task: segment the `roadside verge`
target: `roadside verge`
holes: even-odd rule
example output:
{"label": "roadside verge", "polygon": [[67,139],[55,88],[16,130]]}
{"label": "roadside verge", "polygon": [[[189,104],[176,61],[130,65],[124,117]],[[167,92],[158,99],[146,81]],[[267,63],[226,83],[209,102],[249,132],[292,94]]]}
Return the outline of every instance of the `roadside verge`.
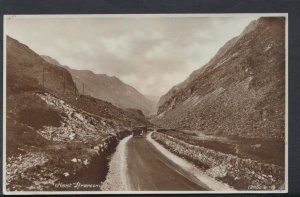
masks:
{"label": "roadside verge", "polygon": [[234,189],[226,184],[218,181],[212,178],[207,175],[202,171],[189,162],[179,157],[172,153],[157,142],[151,137],[152,132],[147,135],[147,140],[159,151],[166,157],[180,167],[187,173],[199,180],[201,182],[209,187],[209,189],[216,191],[230,191],[230,190],[234,191]]}
{"label": "roadside verge", "polygon": [[131,137],[131,134],[120,141],[119,145],[117,146],[116,151],[113,155],[109,164],[109,171],[105,181],[103,182],[101,186],[101,190],[106,191],[125,191],[129,190],[129,186],[127,178],[127,149],[126,144]]}

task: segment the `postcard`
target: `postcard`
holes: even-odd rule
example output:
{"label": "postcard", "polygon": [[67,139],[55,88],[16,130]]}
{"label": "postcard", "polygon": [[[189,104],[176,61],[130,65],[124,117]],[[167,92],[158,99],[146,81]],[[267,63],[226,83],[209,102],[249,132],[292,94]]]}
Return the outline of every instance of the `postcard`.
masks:
{"label": "postcard", "polygon": [[192,193],[286,193],[288,189],[288,129],[287,125],[288,105],[288,60],[288,14],[237,14],[105,14],[63,15],[5,15],[4,20],[3,129],[3,165],[3,186],[5,194],[79,194]]}

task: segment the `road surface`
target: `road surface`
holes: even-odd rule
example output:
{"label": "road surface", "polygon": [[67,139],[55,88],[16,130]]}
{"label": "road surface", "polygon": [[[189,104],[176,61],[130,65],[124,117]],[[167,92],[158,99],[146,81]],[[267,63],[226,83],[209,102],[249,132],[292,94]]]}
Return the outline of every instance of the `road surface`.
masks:
{"label": "road surface", "polygon": [[196,183],[195,179],[186,173],[175,164],[164,156],[145,138],[131,138],[127,143],[128,156],[127,163],[128,170],[127,174],[127,178],[130,186],[130,190],[135,191],[195,191],[208,190],[206,186],[200,183]]}

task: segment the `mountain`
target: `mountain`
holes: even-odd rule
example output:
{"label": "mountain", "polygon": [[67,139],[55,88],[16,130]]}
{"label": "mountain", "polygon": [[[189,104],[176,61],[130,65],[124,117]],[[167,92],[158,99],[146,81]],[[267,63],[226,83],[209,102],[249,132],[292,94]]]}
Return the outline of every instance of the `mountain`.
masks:
{"label": "mountain", "polygon": [[183,82],[175,86],[159,99],[157,116],[151,121],[163,127],[193,129],[209,134],[234,135],[245,137],[258,137],[284,139],[285,123],[285,19],[280,17],[262,17],[250,23],[240,35],[227,42],[207,64],[196,70]]}
{"label": "mountain", "polygon": [[[85,95],[80,95],[69,71],[45,60],[27,46],[8,36],[6,36],[6,108],[5,112],[6,118],[6,158],[6,190],[11,191],[26,191],[33,190],[38,191],[42,190],[46,191],[55,190],[53,183],[56,181],[60,182],[67,177],[77,176],[79,172],[86,175],[90,164],[101,161],[102,163],[93,164],[98,173],[89,173],[90,179],[98,183],[103,181],[107,172],[109,157],[117,145],[116,133],[120,131],[126,132],[136,126],[141,125],[151,125],[140,112],[133,110],[124,110],[115,106],[108,102]],[[96,146],[96,150],[90,148]],[[83,177],[79,177],[80,182]],[[101,144],[101,150],[98,149]]]}
{"label": "mountain", "polygon": [[148,115],[154,113],[156,103],[150,100],[143,95],[131,86],[124,83],[121,80],[114,76],[110,77],[105,74],[96,74],[91,71],[87,70],[78,70],[72,69],[66,66],[62,66],[58,61],[48,56],[42,56],[45,60],[53,64],[66,68],[70,72],[77,87],[80,93],[83,93],[83,87],[84,89],[84,94],[90,95],[90,96],[110,102],[114,105],[124,109],[129,108],[134,108],[142,110],[144,114]]}
{"label": "mountain", "polygon": [[7,60],[7,79],[8,91],[13,90],[17,91],[17,89],[27,88],[31,87],[40,88],[44,87],[49,90],[57,92],[59,94],[65,93],[66,94],[72,94],[77,91],[76,87],[69,72],[64,68],[51,64],[47,62],[41,57],[27,46],[20,43],[16,40],[8,36],[7,37]]}
{"label": "mountain", "polygon": [[[65,105],[73,108],[86,116],[91,116],[97,119],[104,124],[98,125],[99,136],[104,135],[99,131],[103,130],[104,134],[116,132],[118,129],[129,128],[142,124],[150,124],[143,115],[139,110],[126,110],[117,107],[108,102],[86,95],[81,95],[77,93],[78,91],[70,73],[66,69],[46,61],[39,55],[33,51],[27,46],[8,36],[7,37],[6,55],[7,101],[7,118],[8,122],[12,121],[14,124],[8,124],[7,133],[8,136],[18,130],[10,127],[19,127],[32,128],[35,132],[47,125],[55,126],[66,125],[65,120],[65,112],[60,113],[53,109],[53,105],[59,105],[43,99],[45,96],[51,100],[60,101],[61,105]],[[142,114],[138,116],[136,111],[139,111],[138,114]],[[13,141],[18,141],[17,138]],[[15,142],[10,143],[15,145]]]}

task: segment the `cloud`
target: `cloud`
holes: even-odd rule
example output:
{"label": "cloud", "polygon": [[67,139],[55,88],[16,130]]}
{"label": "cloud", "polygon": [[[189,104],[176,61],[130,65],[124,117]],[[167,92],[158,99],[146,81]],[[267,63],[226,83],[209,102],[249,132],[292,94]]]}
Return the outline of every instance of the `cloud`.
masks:
{"label": "cloud", "polygon": [[6,30],[7,34],[27,45],[38,53],[48,55],[58,60],[61,64],[66,65],[74,69],[91,70],[97,73],[103,73],[120,78],[123,81],[134,87],[144,94],[159,96],[166,93],[171,87],[185,80],[192,71],[198,69],[210,60],[220,47],[233,37],[239,35],[248,23],[259,17],[256,15],[245,15],[237,17],[199,17],[195,16],[187,17],[168,17],[160,16],[153,17],[137,15],[133,17],[111,17],[108,15],[104,17],[86,17],[82,18],[78,17],[63,18],[57,17],[17,17],[7,23]]}

